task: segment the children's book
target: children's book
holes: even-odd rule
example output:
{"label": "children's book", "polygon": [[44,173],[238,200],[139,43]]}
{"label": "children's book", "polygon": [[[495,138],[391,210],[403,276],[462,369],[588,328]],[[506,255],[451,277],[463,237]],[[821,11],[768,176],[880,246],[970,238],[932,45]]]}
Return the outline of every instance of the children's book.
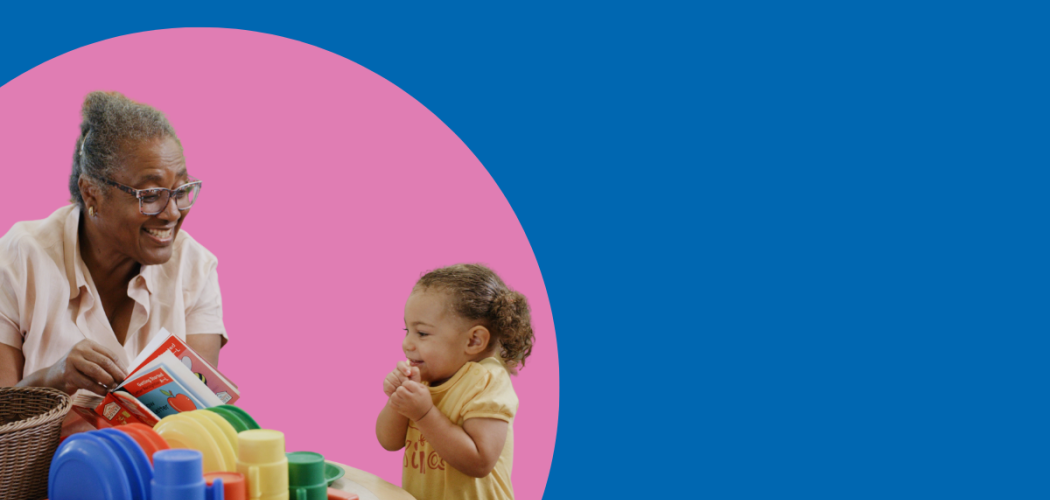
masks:
{"label": "children's book", "polygon": [[117,387],[117,390],[123,389],[141,401],[143,396],[147,392],[145,388],[162,376],[155,371],[159,368],[163,369],[163,375],[180,386],[182,392],[192,399],[196,407],[203,408],[223,405],[222,400],[218,397],[183,364],[170,352],[165,351],[151,361],[140,367],[136,371]]}
{"label": "children's book", "polygon": [[136,371],[140,367],[154,360],[164,352],[170,352],[178,359],[218,397],[225,404],[232,404],[240,397],[238,388],[216,369],[191,349],[181,339],[162,328],[157,336],[149,343],[132,363],[132,371]]}
{"label": "children's book", "polygon": [[72,410],[93,426],[99,429],[131,423],[141,423],[152,427],[161,419],[135,398],[129,397],[124,392],[111,392],[102,397],[88,391],[79,390],[72,399]]}
{"label": "children's book", "polygon": [[71,399],[72,403],[71,411],[78,414],[88,423],[98,429],[106,428],[112,426],[97,413],[93,409],[100,404],[105,398],[84,390],[78,390]]}
{"label": "children's book", "polygon": [[181,339],[162,328],[158,335],[152,340],[132,364],[128,377],[112,391],[103,396],[82,390],[74,394],[72,410],[96,428],[122,425],[130,423],[140,423],[153,427],[163,417],[178,412],[229,404],[239,398],[239,392],[234,385],[184,343]]}
{"label": "children's book", "polygon": [[144,373],[129,383],[124,384],[113,393],[119,398],[123,394],[135,399],[143,404],[154,414],[161,418],[177,413],[199,409],[207,407],[170,375],[164,366],[159,366],[154,369],[139,371]]}

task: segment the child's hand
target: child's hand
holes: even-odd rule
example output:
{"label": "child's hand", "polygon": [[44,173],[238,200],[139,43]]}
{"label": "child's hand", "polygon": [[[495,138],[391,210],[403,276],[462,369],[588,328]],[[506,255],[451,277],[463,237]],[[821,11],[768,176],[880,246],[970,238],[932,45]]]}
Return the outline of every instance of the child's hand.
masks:
{"label": "child's hand", "polygon": [[390,398],[396,389],[402,385],[405,381],[412,380],[416,382],[420,382],[420,378],[419,369],[415,367],[411,367],[409,361],[404,360],[397,363],[396,369],[386,376],[384,383],[384,392]]}
{"label": "child's hand", "polygon": [[[418,421],[424,417],[433,407],[433,403],[429,389],[420,383],[413,380],[408,380],[395,390],[389,400],[391,405],[403,416],[413,421]],[[415,374],[418,376],[418,369]]]}

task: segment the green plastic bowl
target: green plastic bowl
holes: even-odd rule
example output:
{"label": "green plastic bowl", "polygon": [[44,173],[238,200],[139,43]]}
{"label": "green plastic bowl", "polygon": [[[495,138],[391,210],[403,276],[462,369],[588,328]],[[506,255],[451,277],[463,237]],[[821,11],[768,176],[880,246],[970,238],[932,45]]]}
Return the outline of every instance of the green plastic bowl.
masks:
{"label": "green plastic bowl", "polygon": [[344,476],[345,472],[343,468],[326,461],[325,464],[325,477],[329,487],[338,479]]}
{"label": "green plastic bowl", "polygon": [[230,423],[238,433],[247,430],[252,430],[261,428],[249,414],[243,410],[233,405],[222,405],[206,409],[218,414]]}

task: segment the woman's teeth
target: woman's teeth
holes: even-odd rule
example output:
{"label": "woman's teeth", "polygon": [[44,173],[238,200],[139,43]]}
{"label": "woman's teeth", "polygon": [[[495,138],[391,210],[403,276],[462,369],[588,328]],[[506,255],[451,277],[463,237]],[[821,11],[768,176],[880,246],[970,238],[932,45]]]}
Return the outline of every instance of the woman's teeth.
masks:
{"label": "woman's teeth", "polygon": [[172,229],[156,230],[158,229],[148,229],[147,227],[146,231],[150,234],[158,238],[162,239],[166,239],[170,237],[172,233]]}

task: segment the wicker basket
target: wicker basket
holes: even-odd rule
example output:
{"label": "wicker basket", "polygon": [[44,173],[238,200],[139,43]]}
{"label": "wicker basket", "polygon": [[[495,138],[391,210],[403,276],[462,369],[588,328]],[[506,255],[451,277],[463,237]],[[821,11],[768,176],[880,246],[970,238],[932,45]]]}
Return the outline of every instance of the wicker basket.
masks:
{"label": "wicker basket", "polygon": [[5,387],[0,389],[0,500],[37,500],[47,497],[48,476],[50,464],[59,442],[62,423],[71,406],[71,399],[63,392],[55,389],[29,387],[23,388]]}

